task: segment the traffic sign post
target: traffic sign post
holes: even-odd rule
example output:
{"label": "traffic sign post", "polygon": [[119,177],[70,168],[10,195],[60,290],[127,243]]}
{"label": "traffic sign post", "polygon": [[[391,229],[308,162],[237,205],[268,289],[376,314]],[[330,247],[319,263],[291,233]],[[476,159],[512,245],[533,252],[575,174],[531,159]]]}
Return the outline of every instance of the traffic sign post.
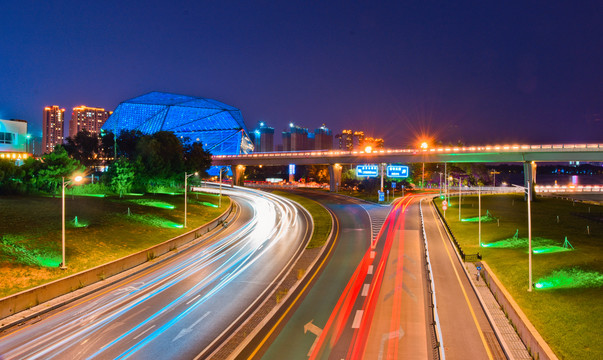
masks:
{"label": "traffic sign post", "polygon": [[382,191],[378,191],[378,201],[381,202],[385,201],[384,192]]}

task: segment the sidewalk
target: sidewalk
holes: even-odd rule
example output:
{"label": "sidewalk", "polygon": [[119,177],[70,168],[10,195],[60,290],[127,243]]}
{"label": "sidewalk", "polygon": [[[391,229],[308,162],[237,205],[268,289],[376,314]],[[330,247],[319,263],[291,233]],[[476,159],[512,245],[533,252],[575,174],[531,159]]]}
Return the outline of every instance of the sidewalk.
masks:
{"label": "sidewalk", "polygon": [[477,269],[474,263],[465,262],[465,268],[469,274],[469,278],[476,289],[481,302],[488,314],[497,332],[502,338],[502,346],[507,355],[511,359],[532,359],[528,352],[526,347],[521,340],[488,287],[482,277],[477,280]]}

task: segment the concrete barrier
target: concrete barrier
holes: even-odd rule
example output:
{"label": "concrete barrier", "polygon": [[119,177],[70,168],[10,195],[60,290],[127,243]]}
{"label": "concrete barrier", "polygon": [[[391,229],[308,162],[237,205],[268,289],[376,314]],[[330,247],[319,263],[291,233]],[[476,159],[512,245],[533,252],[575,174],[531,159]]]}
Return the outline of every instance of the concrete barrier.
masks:
{"label": "concrete barrier", "polygon": [[481,261],[483,279],[489,284],[489,286],[492,292],[512,323],[516,327],[516,331],[534,359],[545,360],[557,360],[557,357],[536,329],[532,324],[516,302],[496,276],[491,270],[485,261]]}
{"label": "concrete barrier", "polygon": [[0,299],[0,320],[14,314],[96,282],[100,281],[144,263],[154,258],[164,254],[200,237],[220,225],[230,214],[234,207],[232,200],[226,211],[208,223],[198,228],[146,249],[111,262],[44,284]]}

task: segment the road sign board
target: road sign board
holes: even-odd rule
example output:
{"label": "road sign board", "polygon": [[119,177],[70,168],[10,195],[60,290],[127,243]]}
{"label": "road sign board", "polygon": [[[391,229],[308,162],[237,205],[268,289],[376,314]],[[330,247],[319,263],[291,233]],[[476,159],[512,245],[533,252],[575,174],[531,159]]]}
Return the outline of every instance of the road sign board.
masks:
{"label": "road sign board", "polygon": [[447,206],[448,204],[448,203],[445,199],[442,203],[442,206]]}
{"label": "road sign board", "polygon": [[442,208],[445,212],[447,209],[447,205],[443,204],[442,207]]}
{"label": "road sign board", "polygon": [[391,186],[394,190],[396,187],[396,182],[392,181],[391,184]]}
{"label": "road sign board", "polygon": [[377,177],[379,172],[379,166],[375,164],[370,164],[368,165],[357,165],[356,170],[356,176],[361,177]]}
{"label": "road sign board", "polygon": [[387,168],[387,175],[388,177],[399,178],[405,178],[409,176],[409,170],[408,166],[398,165],[388,165]]}
{"label": "road sign board", "polygon": [[378,191],[379,199],[378,201],[385,201],[385,199],[384,192],[380,191]]}
{"label": "road sign board", "polygon": [[476,268],[479,272],[481,270],[481,266],[477,266]]}

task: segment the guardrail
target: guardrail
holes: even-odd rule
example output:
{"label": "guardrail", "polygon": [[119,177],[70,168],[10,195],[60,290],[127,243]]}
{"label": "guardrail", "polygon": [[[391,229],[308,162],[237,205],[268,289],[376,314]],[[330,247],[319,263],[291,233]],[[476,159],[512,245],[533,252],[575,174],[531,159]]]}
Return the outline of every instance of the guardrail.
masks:
{"label": "guardrail", "polygon": [[426,262],[429,284],[429,293],[431,294],[430,301],[431,312],[433,319],[432,323],[434,334],[436,340],[435,349],[437,349],[437,354],[434,354],[436,359],[445,359],[445,354],[444,350],[442,334],[437,307],[437,303],[435,287],[435,283],[433,278],[433,274],[425,230],[422,206],[423,199],[421,199],[419,204],[421,228],[422,230],[421,234],[424,242],[426,257]]}
{"label": "guardrail", "polygon": [[450,235],[450,237],[458,251],[459,254],[464,262],[466,261],[473,262],[483,259],[479,252],[476,254],[465,254],[461,247],[460,243],[457,240],[451,229],[446,221],[437,205],[435,204],[436,198],[431,200],[434,202],[434,206],[440,218],[444,219],[443,223],[447,230]]}
{"label": "guardrail", "polygon": [[[226,211],[210,222],[198,228],[149,248],[102,265],[20,292],[0,299],[0,320],[19,312],[66,294],[83,287],[103,280],[124,271],[145,263],[151,259],[169,252],[206,234],[213,229],[221,225],[234,209],[232,201]],[[41,314],[69,302],[88,294],[84,294],[60,304],[43,310]]]}

